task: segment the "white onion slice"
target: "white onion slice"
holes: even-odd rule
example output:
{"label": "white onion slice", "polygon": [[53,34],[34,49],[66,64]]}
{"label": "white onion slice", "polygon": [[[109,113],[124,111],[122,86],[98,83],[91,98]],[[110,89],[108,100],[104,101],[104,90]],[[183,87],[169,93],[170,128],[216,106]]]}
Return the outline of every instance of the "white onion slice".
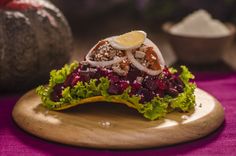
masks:
{"label": "white onion slice", "polygon": [[153,47],[154,52],[157,54],[158,60],[162,68],[163,67],[165,66],[165,62],[163,58],[162,54],[159,49],[156,45],[156,44],[153,43],[150,39],[146,38],[144,42],[144,46],[145,45],[152,47]]}
{"label": "white onion slice", "polygon": [[[127,58],[127,56],[121,57],[117,57],[119,56],[114,57],[113,60],[107,61],[94,61],[90,60],[90,57],[94,49],[98,44],[99,42],[94,46],[93,46],[86,56],[85,58],[87,62],[93,66],[100,67],[104,67],[112,65],[120,62]],[[108,37],[110,38],[104,39],[110,41],[112,37]]]}
{"label": "white onion slice", "polygon": [[[122,57],[114,57],[114,59],[109,61],[94,61],[90,60],[90,56],[92,53],[94,49],[97,45],[98,43],[93,47],[92,48],[86,56],[86,61],[93,66],[102,67],[104,67],[119,63],[120,62],[127,58],[128,58],[131,63],[140,70],[145,72],[149,74],[150,75],[157,75],[161,72],[165,65],[165,62],[161,53],[157,46],[150,40],[147,37],[144,42],[144,45],[146,45],[150,47],[153,47],[153,49],[156,54],[158,58],[158,62],[160,63],[161,69],[159,70],[155,70],[149,69],[138,62],[134,57],[132,53],[132,51],[127,50],[126,52],[126,56]],[[108,38],[104,39],[110,42],[114,36]]]}
{"label": "white onion slice", "polygon": [[135,59],[132,53],[132,51],[127,51],[127,53],[126,53],[129,60],[134,66],[140,70],[145,72],[149,74],[150,75],[157,75],[161,72],[165,65],[165,64],[164,60],[160,51],[157,47],[153,42],[146,38],[145,43],[144,41],[144,45],[146,45],[152,47],[153,47],[154,52],[157,54],[158,60],[160,64],[161,68],[160,70],[156,70],[148,69],[148,68],[144,66]]}

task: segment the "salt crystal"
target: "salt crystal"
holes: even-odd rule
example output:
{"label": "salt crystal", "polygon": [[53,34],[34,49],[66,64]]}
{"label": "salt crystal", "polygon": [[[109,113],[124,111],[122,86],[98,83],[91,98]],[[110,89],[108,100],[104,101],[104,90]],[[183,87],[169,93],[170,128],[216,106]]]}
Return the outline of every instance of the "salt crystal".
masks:
{"label": "salt crystal", "polygon": [[209,13],[207,11],[203,10],[197,10],[183,19],[182,21],[174,25],[170,30],[171,33],[179,35],[191,36],[204,37],[219,37],[228,35],[230,32],[228,28],[221,22],[219,20],[213,19]]}

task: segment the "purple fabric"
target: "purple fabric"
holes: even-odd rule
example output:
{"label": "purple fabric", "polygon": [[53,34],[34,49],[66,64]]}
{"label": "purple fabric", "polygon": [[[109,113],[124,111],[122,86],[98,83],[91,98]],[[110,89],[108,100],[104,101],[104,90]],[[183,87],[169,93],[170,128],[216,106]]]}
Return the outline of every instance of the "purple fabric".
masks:
{"label": "purple fabric", "polygon": [[37,155],[85,155],[101,155],[105,156],[112,155],[112,156],[125,155],[129,156],[136,155],[206,155],[236,155],[236,85],[236,73],[201,73],[196,76],[197,83],[200,88],[204,89],[216,97],[221,102],[225,109],[225,121],[221,127],[213,133],[208,136],[198,140],[186,143],[166,147],[141,150],[103,150],[83,148],[64,145],[40,139],[25,132],[16,126],[12,119],[11,114],[14,105],[20,96],[0,96],[0,156],[4,155],[17,156],[22,155],[26,156]]}

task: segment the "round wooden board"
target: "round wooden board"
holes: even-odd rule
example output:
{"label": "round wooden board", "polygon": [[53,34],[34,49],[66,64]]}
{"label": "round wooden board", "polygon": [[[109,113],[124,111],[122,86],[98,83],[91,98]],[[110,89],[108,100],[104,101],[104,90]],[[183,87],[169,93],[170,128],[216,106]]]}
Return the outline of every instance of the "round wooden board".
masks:
{"label": "round wooden board", "polygon": [[140,114],[134,110],[122,104],[108,103],[92,103],[78,106],[69,110],[61,111],[49,111],[41,105],[40,97],[36,95],[34,90],[31,91],[24,95],[16,104],[13,111],[13,117],[16,123],[22,128],[28,132],[42,138],[53,141],[67,144],[85,147],[117,149],[127,149],[155,147],[175,144],[192,140],[205,136],[220,126],[224,119],[224,112],[220,103],[212,96],[200,89],[196,89],[195,93],[196,97],[196,102],[195,111],[187,113],[179,113],[175,112],[168,114],[166,118],[154,121],[150,121],[146,119]]}

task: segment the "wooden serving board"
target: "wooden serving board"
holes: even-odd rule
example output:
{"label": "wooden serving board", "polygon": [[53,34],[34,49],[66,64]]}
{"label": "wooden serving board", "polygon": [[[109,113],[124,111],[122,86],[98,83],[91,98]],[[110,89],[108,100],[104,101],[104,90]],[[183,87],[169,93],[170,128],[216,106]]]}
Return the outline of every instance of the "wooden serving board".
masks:
{"label": "wooden serving board", "polygon": [[220,126],[224,119],[224,112],[220,103],[212,96],[200,89],[196,89],[196,102],[195,111],[187,113],[179,113],[175,112],[168,114],[166,118],[154,121],[150,121],[146,119],[140,114],[131,108],[121,104],[111,103],[92,103],[78,106],[69,110],[59,111],[51,111],[42,106],[41,103],[40,97],[36,95],[34,89],[26,94],[19,100],[15,106],[12,114],[15,121],[19,126],[28,132],[44,139],[71,145],[86,147],[118,149],[144,148],[170,145],[188,141],[203,137],[210,133]]}

